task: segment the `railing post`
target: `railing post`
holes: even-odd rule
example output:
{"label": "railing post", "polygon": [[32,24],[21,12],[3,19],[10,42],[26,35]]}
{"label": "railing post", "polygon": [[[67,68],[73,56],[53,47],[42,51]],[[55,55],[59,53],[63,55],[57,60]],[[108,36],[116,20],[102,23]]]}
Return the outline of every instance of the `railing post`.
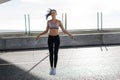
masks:
{"label": "railing post", "polygon": [[64,14],[62,12],[62,24],[64,24]]}
{"label": "railing post", "polygon": [[30,24],[30,15],[28,13],[28,22],[29,34],[31,33]]}
{"label": "railing post", "polygon": [[99,12],[97,12],[97,29],[99,32]]}
{"label": "railing post", "polygon": [[67,13],[65,13],[65,28],[67,31]]}
{"label": "railing post", "polygon": [[27,34],[27,25],[26,22],[27,24],[26,18],[26,14],[24,15],[25,25],[25,34]]}
{"label": "railing post", "polygon": [[101,30],[103,30],[103,22],[102,15],[102,11],[101,13]]}

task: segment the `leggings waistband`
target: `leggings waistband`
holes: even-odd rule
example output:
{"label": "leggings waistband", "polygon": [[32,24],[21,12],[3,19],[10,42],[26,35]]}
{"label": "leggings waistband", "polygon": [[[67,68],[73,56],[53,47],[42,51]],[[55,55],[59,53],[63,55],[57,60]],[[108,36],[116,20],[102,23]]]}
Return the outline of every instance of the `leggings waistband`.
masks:
{"label": "leggings waistband", "polygon": [[59,35],[54,35],[56,36],[52,35],[49,35],[49,37],[59,37]]}

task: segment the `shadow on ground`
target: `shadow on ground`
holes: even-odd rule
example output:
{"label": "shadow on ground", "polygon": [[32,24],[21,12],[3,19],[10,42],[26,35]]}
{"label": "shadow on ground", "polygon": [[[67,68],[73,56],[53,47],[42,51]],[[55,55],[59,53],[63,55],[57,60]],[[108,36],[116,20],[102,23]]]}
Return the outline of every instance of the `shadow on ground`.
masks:
{"label": "shadow on ground", "polygon": [[44,78],[40,78],[39,76],[39,78],[36,76],[24,70],[23,70],[15,65],[2,65],[5,64],[9,64],[9,62],[2,59],[0,59],[0,80],[46,80]]}

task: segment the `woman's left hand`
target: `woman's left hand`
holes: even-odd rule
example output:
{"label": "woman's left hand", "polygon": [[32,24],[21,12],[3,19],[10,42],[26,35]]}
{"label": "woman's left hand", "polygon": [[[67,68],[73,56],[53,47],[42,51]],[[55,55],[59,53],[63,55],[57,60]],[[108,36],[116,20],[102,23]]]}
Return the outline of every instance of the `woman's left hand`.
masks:
{"label": "woman's left hand", "polygon": [[74,39],[74,36],[72,35],[69,36],[71,37],[69,38]]}

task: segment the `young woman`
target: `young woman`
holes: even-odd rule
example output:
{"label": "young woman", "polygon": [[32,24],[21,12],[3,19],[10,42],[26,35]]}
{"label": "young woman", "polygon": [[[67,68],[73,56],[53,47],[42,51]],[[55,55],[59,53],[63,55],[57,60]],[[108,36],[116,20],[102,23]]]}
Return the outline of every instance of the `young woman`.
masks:
{"label": "young woman", "polygon": [[45,34],[49,31],[48,41],[48,45],[50,56],[49,58],[50,62],[50,67],[51,67],[49,75],[50,74],[51,75],[55,75],[56,73],[56,69],[58,57],[58,53],[60,42],[59,31],[59,27],[60,27],[62,31],[66,34],[68,34],[73,40],[73,35],[66,31],[63,26],[61,21],[57,19],[56,20],[57,11],[54,9],[50,9],[47,15],[46,14],[46,18],[47,20],[50,15],[52,18],[52,19],[47,21],[47,25],[46,30],[38,35],[37,35],[36,39],[38,39],[41,35]]}

